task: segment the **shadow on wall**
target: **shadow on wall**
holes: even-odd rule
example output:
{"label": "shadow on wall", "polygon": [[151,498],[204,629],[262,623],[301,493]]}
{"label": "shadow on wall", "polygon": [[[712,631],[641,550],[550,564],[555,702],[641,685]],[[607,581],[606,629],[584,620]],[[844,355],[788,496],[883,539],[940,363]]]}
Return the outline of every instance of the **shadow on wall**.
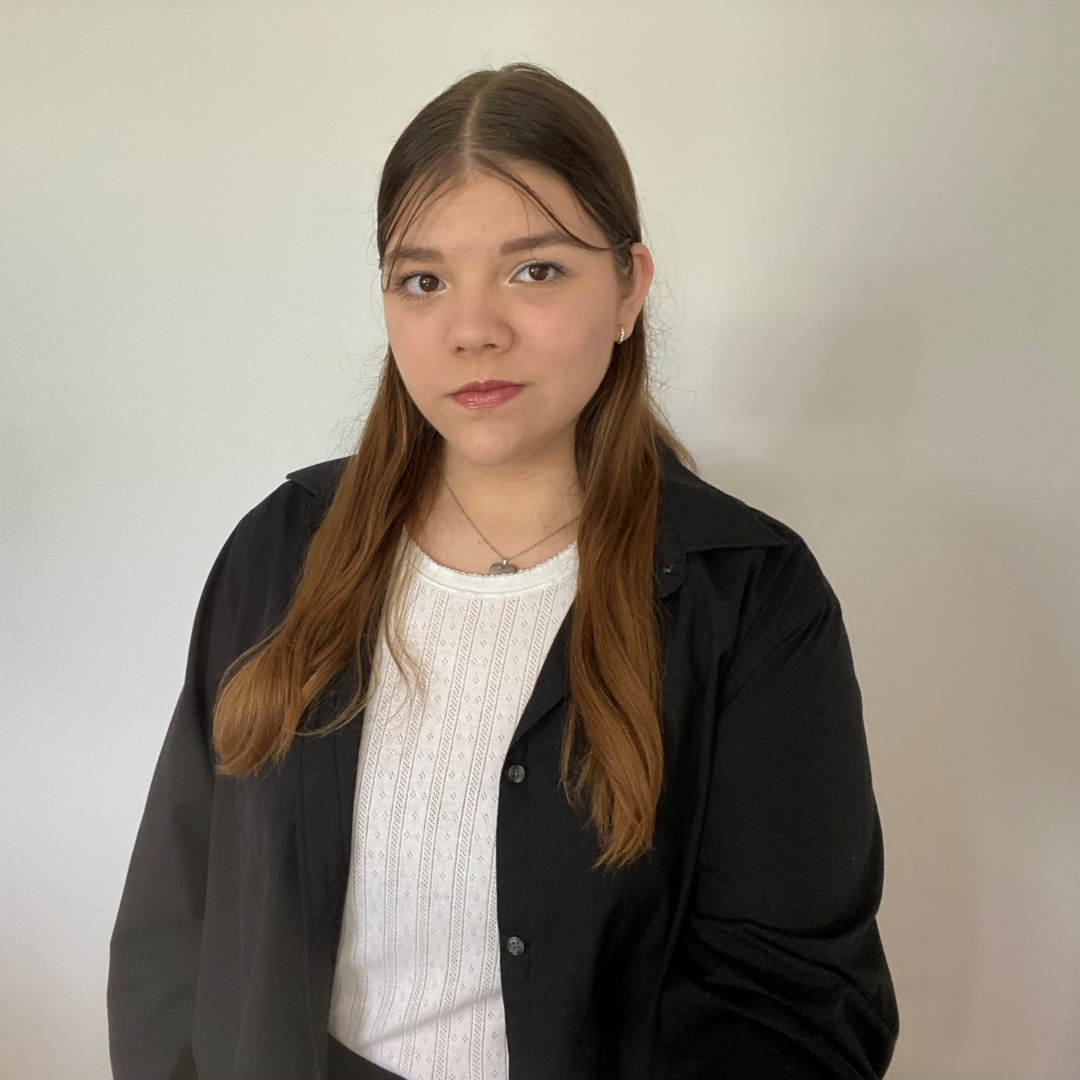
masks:
{"label": "shadow on wall", "polygon": [[[972,479],[976,472],[920,435],[947,427],[952,402],[928,394],[930,365],[973,362],[993,380],[995,357],[934,355],[929,340],[946,299],[931,277],[897,277],[853,289],[841,313],[783,324],[769,316],[725,330],[707,399],[723,401],[732,389],[722,383],[729,357],[764,375],[743,394],[747,412],[768,415],[770,402],[780,402],[784,421],[760,459],[735,461],[722,452],[698,456],[705,478],[790,524],[806,538],[842,602],[864,698],[866,724],[886,848],[885,894],[879,922],[900,1002],[901,1036],[889,1075],[892,1080],[958,1077],[1046,1078],[1080,1076],[1080,935],[1075,898],[1080,894],[1080,795],[1076,781],[1080,752],[1080,637],[1077,521]],[[994,431],[986,431],[986,448],[994,450]]]}

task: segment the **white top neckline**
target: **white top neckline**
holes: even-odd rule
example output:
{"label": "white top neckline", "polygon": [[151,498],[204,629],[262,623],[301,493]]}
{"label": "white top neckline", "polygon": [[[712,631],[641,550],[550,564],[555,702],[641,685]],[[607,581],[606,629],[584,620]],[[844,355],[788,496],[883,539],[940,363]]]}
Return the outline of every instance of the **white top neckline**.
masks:
{"label": "white top neckline", "polygon": [[[576,539],[555,555],[533,566],[511,574],[485,574],[460,571],[437,562],[425,553],[406,533],[406,545],[416,572],[427,581],[455,590],[489,594],[506,594],[540,588],[577,573],[578,563]],[[498,561],[493,555],[492,562]]]}

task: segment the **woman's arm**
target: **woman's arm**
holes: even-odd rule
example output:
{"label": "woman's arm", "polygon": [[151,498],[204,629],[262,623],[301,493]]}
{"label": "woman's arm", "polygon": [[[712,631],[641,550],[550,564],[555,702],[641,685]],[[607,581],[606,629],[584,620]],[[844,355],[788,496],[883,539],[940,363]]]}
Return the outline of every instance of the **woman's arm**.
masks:
{"label": "woman's arm", "polygon": [[898,1031],[897,1002],[875,922],[883,881],[883,844],[869,767],[859,691],[839,604],[809,552],[803,547],[790,559],[756,615],[749,637],[736,651],[726,675],[703,837],[683,934],[663,1006],[669,1056],[679,1080],[842,1077],[857,1080],[882,1077],[890,1060]]}
{"label": "woman's arm", "polygon": [[114,1080],[198,1080],[191,1047],[192,1020],[202,927],[214,770],[209,728],[212,698],[213,657],[220,656],[237,600],[234,576],[229,571],[230,554],[235,545],[236,530],[217,556],[199,601],[189,647],[185,680],[156,766],[131,859],[111,942],[107,997],[110,1049]]}

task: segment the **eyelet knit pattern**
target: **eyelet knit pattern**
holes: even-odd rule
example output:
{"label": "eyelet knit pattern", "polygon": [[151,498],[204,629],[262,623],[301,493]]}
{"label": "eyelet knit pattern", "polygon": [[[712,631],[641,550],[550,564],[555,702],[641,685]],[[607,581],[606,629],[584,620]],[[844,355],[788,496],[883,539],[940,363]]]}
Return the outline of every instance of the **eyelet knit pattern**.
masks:
{"label": "eyelet knit pattern", "polygon": [[410,703],[405,682],[380,637],[374,659],[376,689],[363,721],[356,784],[351,862],[329,1022],[329,1032],[359,1055],[410,1080],[507,1080],[508,1060],[500,976],[500,946],[496,899],[495,846],[499,792],[507,749],[553,639],[577,592],[577,543],[537,566],[508,575],[469,574],[437,564],[403,533],[406,554],[403,613],[408,650],[420,661],[423,684]]}

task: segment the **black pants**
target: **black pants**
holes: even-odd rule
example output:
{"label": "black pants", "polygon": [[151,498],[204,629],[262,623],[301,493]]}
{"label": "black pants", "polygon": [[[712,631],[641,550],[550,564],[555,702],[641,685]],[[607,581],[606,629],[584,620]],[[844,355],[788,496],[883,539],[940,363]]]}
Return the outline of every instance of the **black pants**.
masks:
{"label": "black pants", "polygon": [[403,1080],[399,1075],[383,1068],[359,1056],[330,1035],[328,1039],[328,1080]]}

